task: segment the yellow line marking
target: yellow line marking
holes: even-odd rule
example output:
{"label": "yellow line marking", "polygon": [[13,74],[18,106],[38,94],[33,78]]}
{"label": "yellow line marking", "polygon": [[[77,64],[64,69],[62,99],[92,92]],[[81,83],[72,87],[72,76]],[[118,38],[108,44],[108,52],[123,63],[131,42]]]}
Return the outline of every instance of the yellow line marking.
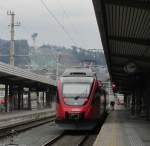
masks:
{"label": "yellow line marking", "polygon": [[112,130],[112,135],[111,133],[112,139],[111,137],[111,142],[110,146],[117,146],[117,132],[116,128],[117,128],[115,123],[113,123]]}

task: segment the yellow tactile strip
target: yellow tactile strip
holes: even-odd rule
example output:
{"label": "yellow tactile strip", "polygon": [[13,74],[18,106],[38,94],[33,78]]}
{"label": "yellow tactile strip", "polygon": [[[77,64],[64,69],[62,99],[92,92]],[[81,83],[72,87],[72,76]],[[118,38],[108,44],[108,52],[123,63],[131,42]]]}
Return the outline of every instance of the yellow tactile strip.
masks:
{"label": "yellow tactile strip", "polygon": [[124,125],[124,124],[121,119],[118,119],[118,116],[116,112],[115,111],[111,113],[110,114],[107,119],[100,132],[93,146],[132,146],[129,143],[129,141],[125,132]]}

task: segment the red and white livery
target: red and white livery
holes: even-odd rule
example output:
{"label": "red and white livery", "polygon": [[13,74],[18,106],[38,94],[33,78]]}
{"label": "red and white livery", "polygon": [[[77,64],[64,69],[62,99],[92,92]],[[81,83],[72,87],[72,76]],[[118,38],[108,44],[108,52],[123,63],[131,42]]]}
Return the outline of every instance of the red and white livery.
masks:
{"label": "red and white livery", "polygon": [[103,116],[106,111],[106,93],[104,89],[103,90],[100,84],[100,81],[97,80],[96,76],[92,71],[91,69],[87,68],[70,68],[72,69],[67,69],[58,81],[57,86],[57,90],[56,117],[56,123],[64,129],[72,129],[76,130],[83,129],[91,129],[95,126],[98,121],[102,119]]}

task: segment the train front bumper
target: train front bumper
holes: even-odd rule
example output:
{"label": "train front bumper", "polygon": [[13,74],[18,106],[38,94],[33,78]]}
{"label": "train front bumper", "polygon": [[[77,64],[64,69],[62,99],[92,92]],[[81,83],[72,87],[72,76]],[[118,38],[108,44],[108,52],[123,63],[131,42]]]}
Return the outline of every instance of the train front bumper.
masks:
{"label": "train front bumper", "polygon": [[56,125],[60,128],[66,130],[91,130],[95,128],[98,123],[98,121],[96,120],[62,120],[64,121],[60,120],[55,120]]}

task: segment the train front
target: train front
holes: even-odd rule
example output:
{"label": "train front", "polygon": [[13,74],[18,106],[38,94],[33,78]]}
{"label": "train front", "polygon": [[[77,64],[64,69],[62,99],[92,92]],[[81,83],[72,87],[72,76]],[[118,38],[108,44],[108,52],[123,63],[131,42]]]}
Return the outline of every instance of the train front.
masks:
{"label": "train front", "polygon": [[94,115],[96,118],[96,115],[95,110],[91,104],[91,100],[92,93],[94,89],[95,79],[94,80],[93,76],[86,76],[78,74],[77,76],[65,76],[61,77],[58,81],[57,99],[56,112],[56,123],[61,127],[64,129],[88,129],[92,129],[95,124],[95,120]]}

